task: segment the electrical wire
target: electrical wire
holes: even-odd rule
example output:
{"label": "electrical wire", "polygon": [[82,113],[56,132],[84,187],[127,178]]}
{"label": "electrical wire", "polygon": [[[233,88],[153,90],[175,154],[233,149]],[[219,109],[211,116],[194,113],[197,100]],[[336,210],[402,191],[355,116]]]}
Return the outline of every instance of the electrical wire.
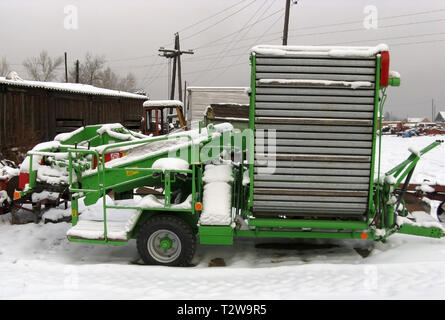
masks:
{"label": "electrical wire", "polygon": [[[218,65],[221,61],[225,59],[225,54],[230,51],[231,47],[232,49],[233,44],[237,43],[242,40],[245,35],[246,36],[251,29],[251,27],[245,31],[244,35],[240,33],[236,34],[232,40],[232,42],[225,49],[221,50],[217,57],[212,61],[211,61],[209,66],[208,67],[213,64],[214,66]],[[241,29],[246,29],[247,27],[250,23],[256,16],[266,4],[268,0],[265,0],[261,5],[244,25]],[[273,2],[271,2],[271,3],[262,14],[258,17],[256,21],[259,21],[270,8],[273,4]],[[236,42],[235,40],[239,37],[237,36],[241,35],[240,39],[239,38]],[[193,82],[197,79],[195,79],[191,81]]]}
{"label": "electrical wire", "polygon": [[[255,40],[254,43],[256,43],[264,37],[268,29],[269,30],[271,29],[283,18],[284,14],[284,13],[274,21],[270,27],[266,29],[266,31]],[[217,79],[217,78],[222,76],[223,74],[227,72],[228,69],[226,69],[221,73],[219,74],[210,81],[211,82],[212,82]],[[241,55],[239,55],[239,57],[232,63],[237,63],[241,57]]]}
{"label": "electrical wire", "polygon": [[235,4],[228,7],[208,17],[203,19],[184,28],[178,31],[179,33],[183,32],[200,24],[211,19],[212,18],[218,16],[218,15],[227,11],[233,8],[246,1],[247,0],[241,0]]}
{"label": "electrical wire", "polygon": [[254,0],[253,0],[244,6],[242,8],[227,16],[222,19],[215,22],[211,25],[201,30],[183,38],[182,39],[183,41],[186,40],[190,39],[216,26],[230,18],[239,13],[250,6],[256,1]]}

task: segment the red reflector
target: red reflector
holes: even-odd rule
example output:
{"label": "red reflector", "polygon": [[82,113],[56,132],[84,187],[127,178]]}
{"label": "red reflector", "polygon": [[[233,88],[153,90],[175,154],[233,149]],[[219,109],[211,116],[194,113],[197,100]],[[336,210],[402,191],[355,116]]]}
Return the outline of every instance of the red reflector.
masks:
{"label": "red reflector", "polygon": [[19,180],[19,187],[18,185],[19,190],[24,190],[27,183],[28,185],[29,181],[29,173],[21,172],[20,171]]}
{"label": "red reflector", "polygon": [[380,86],[383,87],[387,87],[389,84],[390,61],[390,56],[388,51],[385,51],[381,53],[381,67]]}
{"label": "red reflector", "polygon": [[20,199],[20,193],[17,191],[15,191],[13,196],[14,198],[14,200]]}
{"label": "red reflector", "polygon": [[362,233],[361,235],[361,239],[366,240],[368,238],[368,234],[366,233]]}
{"label": "red reflector", "polygon": [[201,211],[203,207],[202,204],[203,203],[198,202],[195,204],[195,208],[197,211]]}

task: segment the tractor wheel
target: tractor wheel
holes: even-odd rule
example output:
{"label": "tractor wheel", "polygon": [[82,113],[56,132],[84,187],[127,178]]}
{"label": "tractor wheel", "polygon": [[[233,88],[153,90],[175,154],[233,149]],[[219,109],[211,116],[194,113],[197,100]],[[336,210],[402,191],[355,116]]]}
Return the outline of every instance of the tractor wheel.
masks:
{"label": "tractor wheel", "polygon": [[445,201],[443,202],[438,206],[437,211],[437,216],[439,220],[439,221],[444,222],[445,222]]}
{"label": "tractor wheel", "polygon": [[196,238],[191,226],[181,219],[177,217],[165,215],[156,216],[148,220],[140,229],[137,240],[137,246],[139,253],[145,264],[155,265],[174,266],[186,267],[190,265],[194,255],[196,247]]}

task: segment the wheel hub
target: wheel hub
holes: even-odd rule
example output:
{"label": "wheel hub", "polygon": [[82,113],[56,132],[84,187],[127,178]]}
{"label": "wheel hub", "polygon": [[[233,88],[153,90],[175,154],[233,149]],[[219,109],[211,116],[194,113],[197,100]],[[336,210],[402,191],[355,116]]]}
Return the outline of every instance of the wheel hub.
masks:
{"label": "wheel hub", "polygon": [[173,244],[174,240],[169,238],[167,234],[164,238],[158,238],[160,239],[160,243],[159,245],[164,251],[168,251],[168,250],[172,249]]}
{"label": "wheel hub", "polygon": [[168,263],[172,262],[178,258],[181,253],[182,248],[181,243],[178,236],[174,232],[170,230],[162,229],[154,232],[149,238],[147,242],[147,247],[150,255],[157,261],[163,263]]}

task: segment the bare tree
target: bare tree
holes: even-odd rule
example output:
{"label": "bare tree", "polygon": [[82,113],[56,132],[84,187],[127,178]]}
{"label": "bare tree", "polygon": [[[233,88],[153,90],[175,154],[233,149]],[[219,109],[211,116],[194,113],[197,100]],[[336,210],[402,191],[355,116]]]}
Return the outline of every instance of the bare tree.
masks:
{"label": "bare tree", "polygon": [[6,58],[3,57],[1,61],[0,62],[0,76],[6,76],[7,72],[8,74],[9,68],[9,64],[7,62]]}
{"label": "bare tree", "polygon": [[[93,56],[91,53],[87,53],[84,60],[80,63],[79,68],[79,82],[83,84],[87,84],[99,86],[102,80],[102,74],[105,63],[105,56]],[[74,82],[75,76],[76,71],[74,66],[70,71],[70,76],[71,82]]]}
{"label": "bare tree", "polygon": [[32,80],[41,81],[54,81],[57,77],[57,68],[60,67],[63,62],[63,57],[57,57],[53,58],[49,56],[47,51],[43,50],[38,57],[34,57],[28,58],[23,62],[23,64]]}
{"label": "bare tree", "polygon": [[100,86],[104,88],[116,90],[119,89],[120,83],[119,77],[116,73],[112,71],[110,67],[107,67],[101,74],[101,82]]}
{"label": "bare tree", "polygon": [[120,82],[119,86],[119,90],[124,91],[130,92],[134,92],[137,90],[136,87],[136,80],[135,76],[131,73],[128,73],[126,77],[121,79]]}
{"label": "bare tree", "polygon": [[[85,55],[84,61],[81,61],[79,65],[79,82],[83,84],[87,84],[108,89],[126,91],[132,92],[136,91],[136,78],[132,73],[128,73],[125,77],[121,77],[108,66],[105,66],[106,60],[104,55],[92,55],[90,52]],[[70,81],[75,83],[76,73],[75,65],[70,71]]]}

